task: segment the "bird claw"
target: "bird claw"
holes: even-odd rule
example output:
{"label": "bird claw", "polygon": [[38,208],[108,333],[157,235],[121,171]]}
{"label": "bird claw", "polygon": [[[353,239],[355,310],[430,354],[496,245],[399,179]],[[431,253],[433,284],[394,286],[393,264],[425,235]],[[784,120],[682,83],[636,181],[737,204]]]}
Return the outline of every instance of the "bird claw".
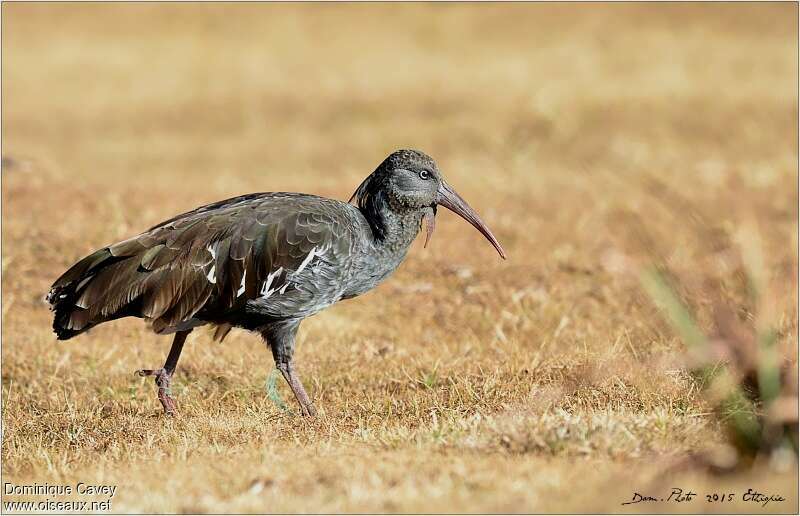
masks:
{"label": "bird claw", "polygon": [[153,376],[157,376],[163,373],[165,369],[162,368],[153,370],[149,369],[141,369],[137,370],[134,374],[140,376],[140,377]]}

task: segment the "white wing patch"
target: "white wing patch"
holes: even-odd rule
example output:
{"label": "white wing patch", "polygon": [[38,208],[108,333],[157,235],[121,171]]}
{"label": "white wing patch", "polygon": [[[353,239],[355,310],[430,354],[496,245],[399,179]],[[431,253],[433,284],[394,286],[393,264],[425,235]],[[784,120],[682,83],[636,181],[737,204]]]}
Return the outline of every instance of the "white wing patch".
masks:
{"label": "white wing patch", "polygon": [[208,244],[207,249],[210,253],[212,257],[212,266],[210,270],[207,275],[207,279],[210,283],[215,284],[216,282],[215,269],[216,253],[216,249],[209,245]]}
{"label": "white wing patch", "polygon": [[308,254],[298,268],[293,274],[298,274],[304,270],[311,262],[315,257],[319,257],[325,254],[328,249],[319,249],[315,246]]}
{"label": "white wing patch", "polygon": [[[269,298],[278,288],[278,287],[270,289],[273,279],[283,271],[283,267],[279,267],[277,270],[269,274],[267,279],[264,283],[260,292],[262,298],[265,299]],[[289,284],[283,286],[285,292],[285,287]]]}
{"label": "white wing patch", "polygon": [[241,296],[245,291],[245,283],[247,271],[246,268],[243,273],[242,279],[240,285],[240,286],[237,292],[237,297]]}
{"label": "white wing patch", "polygon": [[[293,278],[311,264],[314,258],[322,256],[328,249],[319,249],[315,246],[307,255],[295,271],[290,271],[287,275],[285,283],[281,286],[273,285],[273,280],[284,271],[283,267],[279,267],[276,271],[270,273],[264,282],[259,293],[261,299],[267,299],[275,293],[284,294],[289,286]],[[238,294],[239,295],[244,292],[244,277]]]}
{"label": "white wing patch", "polygon": [[295,272],[296,273],[300,273],[311,261],[314,257],[316,252],[317,247],[314,247],[308,254]]}

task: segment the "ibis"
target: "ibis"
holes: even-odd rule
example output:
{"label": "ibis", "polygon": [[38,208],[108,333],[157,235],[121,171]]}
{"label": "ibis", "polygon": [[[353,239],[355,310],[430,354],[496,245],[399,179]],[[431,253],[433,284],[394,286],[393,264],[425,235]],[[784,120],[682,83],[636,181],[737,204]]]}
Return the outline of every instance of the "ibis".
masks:
{"label": "ibis", "polygon": [[348,203],[307,194],[276,192],[248,194],[212,203],[173,217],[136,236],[102,248],[80,260],[55,281],[46,298],[54,314],[53,328],[58,339],[66,341],[102,323],[126,317],[142,318],[156,334],[174,334],[172,345],[163,367],[136,371],[141,376],[154,376],[160,402],[168,416],[177,411],[169,388],[187,335],[199,326],[212,325],[216,339],[221,341],[233,327],[258,333],[271,351],[277,368],[293,391],[303,415],[312,416],[317,412],[293,365],[296,334],[302,321],[339,301],[362,295],[383,281],[400,265],[422,227],[426,228],[426,247],[433,233],[437,205],[457,213],[482,233],[504,259],[506,255],[498,240],[466,201],[445,181],[432,158],[416,150],[400,150],[391,154],[360,184]]}

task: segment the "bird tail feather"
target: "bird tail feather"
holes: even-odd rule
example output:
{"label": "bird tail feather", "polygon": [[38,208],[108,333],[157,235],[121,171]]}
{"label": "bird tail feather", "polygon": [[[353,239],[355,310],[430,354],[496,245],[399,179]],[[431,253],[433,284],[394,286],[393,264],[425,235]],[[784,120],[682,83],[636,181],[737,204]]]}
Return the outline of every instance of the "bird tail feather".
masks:
{"label": "bird tail feather", "polygon": [[109,319],[108,317],[93,321],[88,307],[81,307],[79,303],[80,295],[96,276],[99,271],[118,262],[119,258],[113,256],[108,248],[103,248],[80,260],[55,281],[45,299],[54,313],[53,328],[59,340],[66,340],[86,331],[97,324]]}

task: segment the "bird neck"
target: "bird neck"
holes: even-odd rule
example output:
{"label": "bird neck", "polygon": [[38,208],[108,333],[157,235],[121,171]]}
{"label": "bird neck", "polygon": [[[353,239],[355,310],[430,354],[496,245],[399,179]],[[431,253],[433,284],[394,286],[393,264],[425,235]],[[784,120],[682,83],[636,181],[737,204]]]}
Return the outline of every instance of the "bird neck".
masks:
{"label": "bird neck", "polygon": [[423,213],[419,210],[411,210],[398,205],[392,202],[385,193],[381,192],[370,197],[368,204],[362,207],[362,211],[369,222],[373,232],[375,248],[382,253],[395,254],[404,254],[407,249],[419,233]]}

